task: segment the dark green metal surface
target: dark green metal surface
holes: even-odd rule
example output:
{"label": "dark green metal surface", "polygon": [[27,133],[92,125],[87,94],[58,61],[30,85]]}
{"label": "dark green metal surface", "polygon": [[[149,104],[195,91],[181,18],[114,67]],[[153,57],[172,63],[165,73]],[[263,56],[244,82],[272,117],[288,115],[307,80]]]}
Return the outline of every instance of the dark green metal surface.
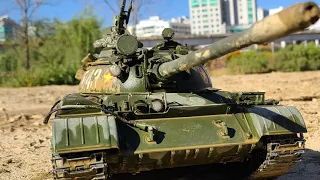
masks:
{"label": "dark green metal surface", "polygon": [[58,118],[54,120],[53,125],[53,145],[53,152],[56,154],[75,152],[79,152],[97,150],[109,149],[114,148],[118,148],[118,135],[117,128],[115,120],[113,116],[91,116],[86,117],[76,117]]}

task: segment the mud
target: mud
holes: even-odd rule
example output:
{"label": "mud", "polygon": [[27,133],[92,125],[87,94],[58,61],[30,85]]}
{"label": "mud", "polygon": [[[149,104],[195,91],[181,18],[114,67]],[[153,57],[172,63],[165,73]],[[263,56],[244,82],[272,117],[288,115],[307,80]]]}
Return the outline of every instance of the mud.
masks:
{"label": "mud", "polygon": [[[24,179],[29,180],[33,180],[52,179],[50,172],[51,168],[51,164],[50,160],[51,156],[50,152],[51,126],[42,125],[42,121],[44,116],[48,111],[53,103],[64,95],[70,93],[77,92],[78,86],[46,86],[44,87],[22,88],[0,88],[0,180]],[[320,84],[320,71],[313,72],[293,73],[274,73],[254,75],[220,76],[212,77],[212,82],[214,87],[230,91],[265,91],[267,98],[282,100],[281,104],[296,106],[301,112],[306,122],[309,131],[306,135],[308,151],[304,157],[304,161],[300,163],[287,174],[276,179],[280,180],[320,179]]]}

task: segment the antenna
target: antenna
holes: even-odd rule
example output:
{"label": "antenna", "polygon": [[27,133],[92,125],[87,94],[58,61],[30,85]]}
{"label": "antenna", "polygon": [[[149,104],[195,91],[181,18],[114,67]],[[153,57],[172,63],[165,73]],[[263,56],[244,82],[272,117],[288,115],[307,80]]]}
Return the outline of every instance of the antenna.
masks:
{"label": "antenna", "polygon": [[129,22],[130,16],[132,10],[133,0],[131,0],[130,3],[130,5],[128,9],[127,15],[126,24],[130,23]]}
{"label": "antenna", "polygon": [[125,13],[125,8],[126,0],[122,0],[120,10],[120,12],[118,16],[118,22],[116,24],[117,28],[117,32],[120,34],[122,34],[121,30],[122,32],[122,30],[125,18],[124,19]]}
{"label": "antenna", "polygon": [[126,0],[122,0],[122,2],[120,12],[120,17],[124,12],[125,10]]}
{"label": "antenna", "polygon": [[115,14],[117,14],[117,12],[111,5],[108,1],[109,0],[104,0],[104,1],[109,7],[113,12]]}

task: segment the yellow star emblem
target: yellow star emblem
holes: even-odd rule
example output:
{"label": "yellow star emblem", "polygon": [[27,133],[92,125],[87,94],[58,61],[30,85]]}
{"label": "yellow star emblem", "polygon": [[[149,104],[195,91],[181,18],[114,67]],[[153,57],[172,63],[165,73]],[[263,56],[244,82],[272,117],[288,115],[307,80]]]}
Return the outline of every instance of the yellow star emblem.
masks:
{"label": "yellow star emblem", "polygon": [[113,76],[109,73],[106,75],[104,75],[105,81],[106,82],[107,82],[113,78]]}

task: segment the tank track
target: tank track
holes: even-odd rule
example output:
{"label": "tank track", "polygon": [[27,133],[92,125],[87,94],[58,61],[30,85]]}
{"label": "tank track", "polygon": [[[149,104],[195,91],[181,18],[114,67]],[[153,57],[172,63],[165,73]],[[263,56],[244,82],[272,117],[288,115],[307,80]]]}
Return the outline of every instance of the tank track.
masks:
{"label": "tank track", "polygon": [[52,160],[53,168],[53,178],[56,180],[73,180],[77,179],[86,180],[106,180],[108,177],[108,170],[106,160],[106,156],[104,152],[94,152],[96,153],[92,153],[85,155],[81,155],[81,157],[73,157],[75,158],[69,157],[53,156]]}
{"label": "tank track", "polygon": [[[252,160],[257,164],[258,168],[245,179],[250,180],[272,179],[287,173],[293,167],[302,160],[302,156],[305,152],[305,141],[302,135],[299,137],[291,138],[293,137],[283,138],[275,138],[268,141],[269,143],[266,144],[266,153],[262,154],[260,150],[256,157]],[[106,162],[106,154],[102,151],[85,155],[81,155],[81,157],[69,157],[53,156],[52,160],[53,168],[53,176],[55,180],[73,180],[77,179],[86,180],[106,180],[109,176],[107,163]]]}
{"label": "tank track", "polygon": [[302,160],[302,156],[305,152],[305,141],[301,133],[300,138],[274,139],[269,142],[266,147],[267,152],[264,160],[257,170],[252,173],[251,174],[248,179],[251,180],[272,179],[285,174],[289,172],[289,170]]}

